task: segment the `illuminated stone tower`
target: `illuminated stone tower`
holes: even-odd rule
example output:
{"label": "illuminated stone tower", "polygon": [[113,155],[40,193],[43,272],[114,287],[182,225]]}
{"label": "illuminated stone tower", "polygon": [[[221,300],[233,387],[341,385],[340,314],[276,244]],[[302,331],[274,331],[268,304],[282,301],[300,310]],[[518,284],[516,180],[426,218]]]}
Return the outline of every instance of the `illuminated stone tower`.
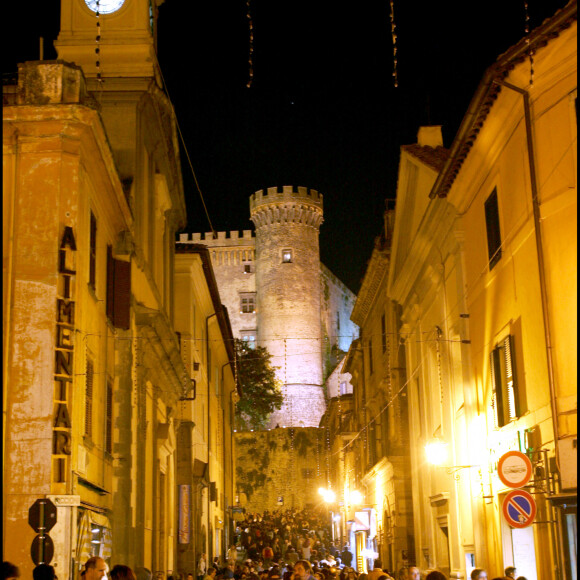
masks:
{"label": "illuminated stone tower", "polygon": [[251,219],[256,227],[256,262],[257,314],[258,344],[267,348],[272,355],[272,362],[283,385],[284,403],[282,408],[271,416],[270,426],[317,426],[325,409],[321,340],[321,279],[319,249],[319,228],[323,221],[323,196],[316,191],[301,187],[285,186],[281,189],[274,187],[258,191],[250,197]]}

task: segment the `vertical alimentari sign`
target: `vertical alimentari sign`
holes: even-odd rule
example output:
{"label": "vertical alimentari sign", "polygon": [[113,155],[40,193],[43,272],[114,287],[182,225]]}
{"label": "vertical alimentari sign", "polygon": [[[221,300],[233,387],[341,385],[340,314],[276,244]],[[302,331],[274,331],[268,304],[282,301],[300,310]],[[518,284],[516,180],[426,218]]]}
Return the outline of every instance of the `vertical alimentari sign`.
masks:
{"label": "vertical alimentari sign", "polygon": [[76,243],[72,227],[65,226],[59,249],[58,271],[59,275],[57,295],[54,388],[53,455],[53,483],[66,483],[68,470],[67,463],[71,454],[71,422],[69,408],[72,392],[74,345],[75,303],[73,299],[73,282],[76,274],[75,263]]}

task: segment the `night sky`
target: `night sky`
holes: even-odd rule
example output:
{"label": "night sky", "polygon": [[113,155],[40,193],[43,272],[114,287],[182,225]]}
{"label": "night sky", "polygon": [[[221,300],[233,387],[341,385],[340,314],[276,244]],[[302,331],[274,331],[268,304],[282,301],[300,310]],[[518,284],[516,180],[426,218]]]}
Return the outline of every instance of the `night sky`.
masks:
{"label": "night sky", "polygon": [[[397,30],[398,88],[393,87],[393,53],[389,0],[338,2],[308,0],[250,0],[254,39],[252,86],[247,89],[249,38],[246,0],[168,0],[160,7],[158,26],[158,58],[215,231],[253,229],[249,216],[249,197],[255,190],[282,185],[307,186],[323,193],[325,221],[320,234],[321,260],[356,293],[359,288],[376,236],[380,233],[385,200],[395,196],[400,145],[415,143],[418,128],[424,124],[443,125],[444,146],[449,147],[486,68],[524,35],[525,17],[524,0],[487,0],[483,2],[416,2],[393,0]],[[45,37],[45,59],[57,58],[52,43],[59,30],[59,0],[38,3],[10,3],[4,23],[13,22],[17,35],[3,34],[3,73],[15,71],[17,62],[39,59],[39,36]],[[181,154],[190,232],[211,230],[185,156]],[[529,0],[530,25],[532,29],[567,3],[563,0]]]}

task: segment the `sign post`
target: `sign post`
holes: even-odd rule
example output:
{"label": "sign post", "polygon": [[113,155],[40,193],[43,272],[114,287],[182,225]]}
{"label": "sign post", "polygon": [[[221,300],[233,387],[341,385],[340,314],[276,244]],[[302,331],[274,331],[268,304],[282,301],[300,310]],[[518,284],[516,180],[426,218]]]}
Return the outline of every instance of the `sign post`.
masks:
{"label": "sign post", "polygon": [[29,509],[29,524],[38,534],[34,539],[31,548],[31,556],[33,561],[36,565],[41,564],[49,564],[54,554],[54,545],[48,533],[54,526],[57,520],[57,509],[53,502],[47,498],[39,498]]}
{"label": "sign post", "polygon": [[536,514],[536,503],[532,496],[525,490],[518,489],[508,493],[505,498],[502,505],[502,512],[507,522],[511,527],[518,528],[525,528],[532,524]]}
{"label": "sign post", "polygon": [[525,486],[530,480],[532,473],[532,465],[530,459],[523,453],[515,450],[504,453],[500,458],[498,462],[498,475],[503,484],[511,488],[520,488]]}

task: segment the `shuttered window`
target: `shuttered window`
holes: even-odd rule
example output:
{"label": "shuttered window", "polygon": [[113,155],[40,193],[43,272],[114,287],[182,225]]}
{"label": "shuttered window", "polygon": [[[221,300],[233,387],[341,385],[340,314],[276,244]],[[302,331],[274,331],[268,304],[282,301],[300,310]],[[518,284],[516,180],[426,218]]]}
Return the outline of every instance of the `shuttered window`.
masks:
{"label": "shuttered window", "polygon": [[498,200],[497,191],[495,188],[485,202],[485,215],[487,239],[489,264],[490,271],[494,266],[500,260],[502,255]]}
{"label": "shuttered window", "polygon": [[94,290],[96,286],[96,265],[97,237],[97,223],[96,218],[92,212],[90,214],[90,227],[89,250],[89,286]]}
{"label": "shuttered window", "polygon": [[105,437],[105,451],[110,454],[112,454],[112,438],[113,412],[113,390],[111,382],[107,382],[106,403],[106,414]]}
{"label": "shuttered window", "polygon": [[510,335],[499,344],[496,347],[490,354],[490,363],[492,387],[492,406],[494,410],[494,416],[496,427],[500,428],[517,418],[520,413],[515,368],[514,343],[514,337]]}
{"label": "shuttered window", "polygon": [[93,404],[93,393],[94,371],[94,365],[93,360],[87,359],[86,368],[86,379],[85,402],[85,435],[88,437],[92,437],[92,426]]}
{"label": "shuttered window", "polygon": [[107,316],[114,326],[121,329],[129,329],[130,323],[130,299],[131,291],[130,268],[130,262],[114,259],[112,252],[112,246],[107,246],[107,288],[106,311]]}

